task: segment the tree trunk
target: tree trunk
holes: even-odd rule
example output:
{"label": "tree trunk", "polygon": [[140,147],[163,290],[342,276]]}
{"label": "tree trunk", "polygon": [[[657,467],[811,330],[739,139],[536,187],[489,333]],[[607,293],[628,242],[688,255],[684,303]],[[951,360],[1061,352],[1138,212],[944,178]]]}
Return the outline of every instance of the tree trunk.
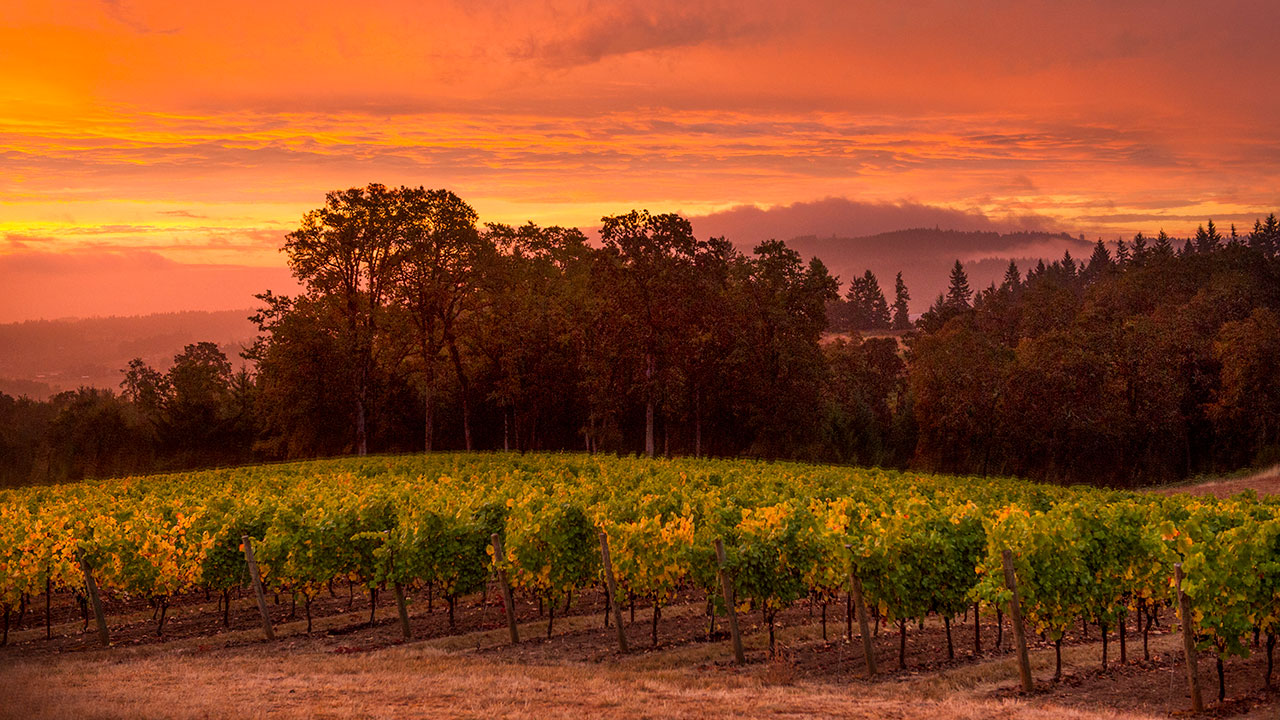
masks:
{"label": "tree trunk", "polygon": [[694,401],[695,406],[694,413],[694,457],[697,458],[701,457],[702,426],[701,419],[701,392],[695,392]]}
{"label": "tree trunk", "polygon": [[657,647],[658,643],[658,625],[661,613],[661,607],[659,602],[655,599],[653,606],[651,636],[652,643],[653,647]]}
{"label": "tree trunk", "polygon": [[1060,637],[1055,640],[1055,673],[1053,679],[1055,683],[1060,681],[1062,677],[1061,650],[1062,639]]}
{"label": "tree trunk", "polygon": [[1127,644],[1126,635],[1127,613],[1122,612],[1119,622],[1120,660],[1121,665],[1127,664]]}
{"label": "tree trunk", "polygon": [[906,670],[905,657],[907,627],[907,623],[906,619],[899,619],[900,638],[899,649],[899,661],[898,665],[900,670]]}
{"label": "tree trunk", "polygon": [[1265,687],[1271,689],[1271,683],[1273,664],[1273,652],[1276,642],[1275,633],[1269,632],[1266,639],[1267,663],[1265,677]]}
{"label": "tree trunk", "polygon": [[1108,628],[1105,622],[1099,624],[1102,641],[1102,670],[1105,672],[1108,666]]}
{"label": "tree trunk", "polygon": [[424,390],[424,444],[425,452],[431,452],[433,448],[434,424],[434,395],[433,380],[429,375]]}
{"label": "tree trunk", "polygon": [[1216,659],[1216,667],[1218,679],[1218,700],[1220,703],[1224,701],[1225,697],[1225,688],[1224,665],[1221,655],[1219,653]]}
{"label": "tree trunk", "polygon": [[1143,648],[1144,660],[1150,661],[1150,655],[1148,645],[1148,637],[1151,626],[1154,619],[1151,612],[1150,608],[1147,608],[1144,613],[1145,617],[1143,628]]}
{"label": "tree trunk", "polygon": [[775,627],[774,623],[775,617],[775,613],[769,613],[766,611],[767,622],[769,635],[769,655],[771,659],[776,657],[776,650]]}
{"label": "tree trunk", "polygon": [[546,605],[548,610],[547,639],[550,639],[552,635],[554,616],[554,611],[555,603],[552,597],[548,596]]}
{"label": "tree trunk", "polygon": [[224,589],[222,593],[223,617],[223,628],[229,628],[229,611],[230,593],[229,589]]}
{"label": "tree trunk", "polygon": [[973,609],[974,622],[975,626],[974,639],[974,652],[975,656],[980,655],[982,651],[981,642],[980,606],[980,602],[975,602]]}
{"label": "tree trunk", "polygon": [[167,610],[168,602],[167,598],[160,599],[159,610],[159,618],[157,628],[157,637],[163,637],[163,629]]}
{"label": "tree trunk", "polygon": [[846,636],[848,641],[851,642],[853,637],[852,633],[854,609],[853,597],[853,593],[851,592],[847,594],[846,611]]}
{"label": "tree trunk", "polygon": [[1002,609],[998,604],[996,609],[997,619],[997,628],[996,651],[998,652],[1002,649],[1003,633],[1003,616]]}
{"label": "tree trunk", "polygon": [[647,457],[653,458],[655,454],[654,421],[655,407],[654,392],[651,385],[655,370],[656,358],[649,352],[645,357],[646,400],[645,407],[646,416],[645,421],[645,452]]}
{"label": "tree trunk", "polygon": [[948,660],[954,660],[954,649],[951,628],[951,618],[949,614],[943,614],[944,625],[947,639]]}
{"label": "tree trunk", "polygon": [[362,386],[358,392],[356,402],[356,447],[357,455],[361,456],[365,456],[367,452],[366,411],[364,396],[365,391]]}
{"label": "tree trunk", "polygon": [[450,336],[448,340],[448,348],[460,386],[463,417],[463,425],[465,449],[469,452],[473,450],[471,434],[471,420],[469,396],[469,380],[463,367],[457,345],[456,338]]}

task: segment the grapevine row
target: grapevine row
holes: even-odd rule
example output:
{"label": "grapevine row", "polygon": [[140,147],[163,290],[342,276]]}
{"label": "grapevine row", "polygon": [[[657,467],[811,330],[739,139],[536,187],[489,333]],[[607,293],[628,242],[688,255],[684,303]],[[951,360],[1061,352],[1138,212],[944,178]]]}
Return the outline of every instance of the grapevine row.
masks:
{"label": "grapevine row", "polygon": [[[877,616],[900,630],[933,614],[947,621],[973,607],[1004,608],[1011,595],[1003,580],[1002,552],[1012,550],[1026,621],[1057,646],[1073,623],[1088,622],[1106,634],[1135,613],[1148,619],[1170,603],[1174,564],[1182,562],[1199,644],[1220,660],[1250,653],[1249,635],[1266,635],[1269,654],[1280,622],[1280,505],[1248,495],[1227,500],[1059,488],[1023,482],[747,461],[642,460],[568,455],[496,455],[470,454],[323,461],[0,491],[0,601],[6,614],[46,588],[80,592],[85,580],[78,560],[82,556],[105,592],[166,604],[173,595],[204,588],[224,593],[246,581],[242,537],[251,537],[264,583],[274,591],[296,594],[307,608],[325,586],[342,577],[370,589],[430,584],[452,611],[458,598],[480,590],[497,566],[518,590],[538,596],[551,608],[572,592],[601,582],[599,532],[607,535],[619,594],[652,602],[656,644],[660,611],[683,588],[699,588],[722,614],[714,542],[723,539],[736,602],[761,614],[771,631],[776,614],[803,597],[835,598],[856,578]],[[501,536],[505,552],[496,558],[489,537]]]}

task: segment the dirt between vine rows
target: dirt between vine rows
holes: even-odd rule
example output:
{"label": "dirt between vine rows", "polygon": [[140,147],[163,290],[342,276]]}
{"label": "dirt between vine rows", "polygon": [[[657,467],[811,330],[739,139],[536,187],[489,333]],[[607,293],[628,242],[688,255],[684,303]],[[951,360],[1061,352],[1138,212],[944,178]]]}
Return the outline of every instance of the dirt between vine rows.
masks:
{"label": "dirt between vine rows", "polygon": [[[152,608],[143,600],[110,598],[106,604],[113,648],[101,650],[91,621],[85,632],[80,607],[69,593],[55,593],[51,615],[53,638],[44,639],[44,597],[34,597],[20,627],[11,616],[9,645],[0,649],[0,691],[7,673],[79,662],[92,666],[105,657],[171,658],[303,655],[322,668],[330,657],[363,657],[375,663],[387,652],[418,648],[484,663],[521,667],[594,667],[627,673],[673,672],[731,690],[748,681],[768,687],[826,688],[822,693],[854,691],[937,699],[955,698],[957,692],[973,702],[1161,716],[1181,716],[1189,706],[1179,636],[1168,632],[1169,611],[1150,639],[1151,660],[1143,660],[1141,634],[1133,621],[1128,628],[1127,663],[1120,665],[1118,637],[1113,629],[1108,671],[1100,670],[1101,644],[1096,626],[1083,637],[1078,627],[1064,642],[1065,679],[1053,684],[1053,647],[1031,636],[1037,690],[1025,698],[1016,689],[1017,672],[1007,620],[999,651],[994,613],[984,609],[980,653],[975,653],[972,617],[957,617],[952,624],[952,655],[942,623],[933,617],[923,626],[908,624],[904,671],[898,667],[899,628],[885,625],[872,639],[880,673],[868,681],[859,637],[848,640],[845,598],[827,606],[826,640],[822,635],[821,604],[804,601],[779,614],[776,624],[777,655],[769,658],[766,629],[758,613],[740,614],[749,664],[734,666],[722,617],[710,636],[703,594],[685,591],[660,616],[657,647],[652,644],[651,608],[644,601],[622,610],[631,653],[620,655],[614,628],[605,629],[603,595],[595,589],[575,594],[568,609],[558,607],[549,640],[546,636],[547,617],[532,597],[516,595],[522,643],[510,646],[504,612],[496,591],[459,600],[452,629],[443,602],[435,597],[430,613],[424,588],[409,591],[412,640],[404,641],[392,593],[380,593],[374,623],[369,622],[369,594],[336,586],[336,597],[324,592],[312,603],[313,631],[307,635],[303,605],[292,606],[288,597],[268,599],[278,638],[275,643],[264,642],[255,600],[245,592],[233,597],[229,628],[223,627],[216,595],[189,594],[172,601],[163,637],[157,637]],[[1225,717],[1275,717],[1280,710],[1280,694],[1262,688],[1265,651],[1245,660],[1233,659],[1226,664],[1227,703],[1216,703],[1216,672],[1211,657],[1201,657],[1199,671],[1210,715]],[[0,716],[16,716],[4,711],[6,692],[0,692]],[[91,675],[79,690],[93,690]]]}

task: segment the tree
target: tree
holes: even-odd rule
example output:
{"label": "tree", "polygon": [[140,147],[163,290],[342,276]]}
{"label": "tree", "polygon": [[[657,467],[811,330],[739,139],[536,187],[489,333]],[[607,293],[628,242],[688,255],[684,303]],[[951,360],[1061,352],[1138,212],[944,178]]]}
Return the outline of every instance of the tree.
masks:
{"label": "tree", "polygon": [[232,414],[232,367],[225,354],[212,341],[187,345],[176,357],[165,379],[171,394],[165,407],[171,444],[197,458],[211,459],[224,456],[228,451],[226,440],[227,422]]}
{"label": "tree", "polygon": [[367,416],[374,362],[375,335],[382,319],[382,310],[396,270],[397,193],[380,184],[327,193],[324,207],[308,212],[303,216],[299,229],[287,235],[284,250],[293,273],[303,283],[310,297],[332,303],[341,322],[340,346],[349,359],[355,406],[355,442],[357,454],[367,454]]}
{"label": "tree", "polygon": [[502,416],[502,448],[534,449],[559,421],[570,437],[582,436],[590,452],[597,440],[594,415],[588,418],[586,397],[599,396],[600,403],[621,393],[606,377],[598,391],[592,384],[597,366],[605,376],[612,368],[604,340],[610,329],[602,321],[599,306],[604,299],[591,288],[595,251],[587,243],[586,237],[576,228],[542,227],[529,223],[518,228],[493,223],[487,228],[488,241],[497,251],[482,278],[481,297],[477,303],[475,342],[486,366],[488,398],[497,404]]}
{"label": "tree", "polygon": [[972,294],[966,273],[961,263],[957,258],[950,275],[950,282],[946,297],[946,305],[951,308],[958,309],[969,309]]}
{"label": "tree", "polygon": [[[1094,281],[1115,267],[1110,254],[1100,237],[1096,243],[1093,251],[1084,272],[1089,281]],[[1070,259],[1069,252],[1064,261]],[[1074,260],[1071,265],[1074,266]]]}
{"label": "tree", "polygon": [[895,301],[893,305],[893,315],[892,326],[894,330],[908,330],[911,326],[908,304],[910,297],[901,272],[898,272],[895,279]]}
{"label": "tree", "polygon": [[390,199],[394,206],[394,231],[390,234],[395,260],[391,270],[395,283],[392,291],[398,306],[405,311],[414,337],[413,347],[422,377],[425,421],[424,444],[427,451],[431,451],[434,434],[434,404],[439,382],[438,365],[442,352],[447,351],[461,389],[464,441],[467,450],[472,450],[470,386],[459,348],[459,323],[466,313],[473,311],[483,267],[494,253],[492,242],[475,228],[478,217],[472,208],[450,191],[403,187],[392,192]]}
{"label": "tree", "polygon": [[1020,289],[1022,285],[1022,278],[1018,267],[1015,261],[1011,259],[1007,268],[1000,287],[1010,291],[1016,291]]}
{"label": "tree", "polygon": [[885,297],[873,272],[868,269],[861,278],[855,278],[852,282],[846,297],[849,307],[852,328],[859,330],[870,330],[887,329],[891,326],[889,310]]}
{"label": "tree", "polygon": [[[1221,387],[1209,411],[1224,436],[1240,438],[1246,456],[1240,459],[1244,462],[1264,461],[1270,463],[1280,457],[1280,375],[1276,371],[1276,362],[1280,355],[1280,313],[1270,308],[1263,307],[1255,310],[1246,318],[1224,324],[1213,344],[1213,356],[1221,364]],[[1254,457],[1265,450],[1269,455],[1264,458]]]}
{"label": "tree", "polygon": [[1205,226],[1198,226],[1195,238],[1194,247],[1194,251],[1198,253],[1209,253],[1219,248],[1222,243],[1222,238],[1216,229],[1214,222],[1210,219],[1207,224],[1207,230]]}
{"label": "tree", "polygon": [[273,458],[293,458],[332,455],[353,450],[353,442],[349,429],[355,417],[356,391],[352,385],[334,380],[353,376],[352,358],[341,344],[342,319],[335,317],[332,303],[309,297],[290,298],[267,292],[256,296],[263,304],[251,320],[257,324],[261,335],[244,355],[257,366],[257,393],[255,411],[261,431],[253,450]]}
{"label": "tree", "polygon": [[1143,233],[1139,232],[1133,237],[1132,248],[1132,258],[1135,263],[1140,266],[1146,262],[1147,258],[1151,251],[1147,246],[1147,240]]}
{"label": "tree", "polygon": [[806,265],[797,252],[779,241],[771,240],[756,247],[745,269],[750,275],[744,279],[747,295],[743,327],[735,329],[742,334],[743,369],[747,378],[746,403],[749,407],[750,426],[754,431],[754,453],[771,457],[783,455],[797,456],[811,451],[817,441],[816,428],[812,422],[813,408],[819,404],[825,370],[819,339],[826,326],[826,303],[838,297],[838,283],[816,257]]}
{"label": "tree", "polygon": [[645,408],[645,455],[652,457],[655,453],[654,430],[655,414],[661,392],[666,386],[664,379],[670,349],[677,342],[688,313],[694,311],[681,299],[697,255],[704,244],[695,240],[689,221],[674,213],[652,215],[647,211],[633,211],[628,214],[602,217],[601,237],[607,261],[605,269],[614,286],[613,306],[618,321],[634,328],[640,351],[640,367],[633,386]]}
{"label": "tree", "polygon": [[1254,229],[1249,236],[1249,246],[1259,251],[1266,257],[1273,257],[1280,248],[1280,222],[1272,212],[1264,221],[1255,221]]}
{"label": "tree", "polygon": [[1153,251],[1155,256],[1161,258],[1169,258],[1173,256],[1174,252],[1171,239],[1165,231],[1161,229],[1157,236]]}

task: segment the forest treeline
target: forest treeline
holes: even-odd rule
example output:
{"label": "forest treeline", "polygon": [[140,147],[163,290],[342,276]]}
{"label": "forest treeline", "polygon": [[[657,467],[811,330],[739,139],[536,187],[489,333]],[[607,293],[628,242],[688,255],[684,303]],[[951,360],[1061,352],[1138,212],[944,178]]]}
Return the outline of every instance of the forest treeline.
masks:
{"label": "forest treeline", "polygon": [[1273,214],[1244,234],[1221,234],[1211,221],[1185,242],[1160,235],[1095,246],[1092,256],[1021,268],[1011,262],[1002,283],[974,290],[957,260],[948,292],[914,321],[908,313],[909,290],[898,276],[887,294],[870,270],[842,287],[818,258],[806,261],[782,241],[767,241],[747,254],[724,238],[699,239],[681,216],[635,211],[602,219],[599,244],[572,228],[481,224],[473,208],[449,191],[374,185],[329,194],[286,238],[283,249],[304,293],[259,295],[258,340],[239,358],[229,358],[213,343],[190,344],[164,372],[135,359],[118,392],[86,388],[39,402],[0,394],[0,482],[15,484],[349,453],[437,450],[574,450],[661,455],[751,456],[1023,476],[1062,482],[1132,485],[1280,461],[1280,228]]}

